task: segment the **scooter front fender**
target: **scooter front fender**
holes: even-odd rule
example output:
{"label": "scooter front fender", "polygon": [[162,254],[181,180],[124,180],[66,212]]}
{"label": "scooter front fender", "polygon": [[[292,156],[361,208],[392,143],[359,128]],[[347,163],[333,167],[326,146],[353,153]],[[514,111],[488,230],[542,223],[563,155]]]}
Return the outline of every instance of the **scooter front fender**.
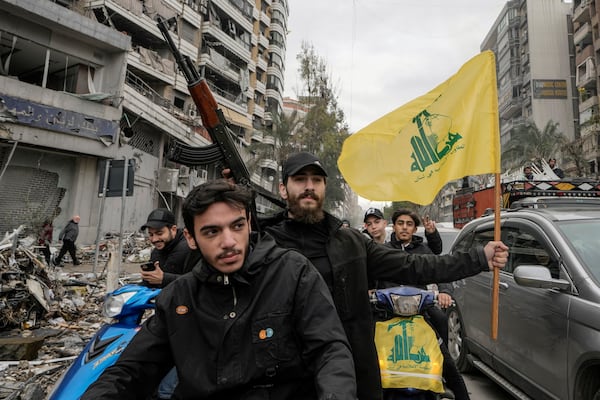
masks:
{"label": "scooter front fender", "polygon": [[105,369],[114,364],[131,340],[140,329],[139,325],[134,326],[118,323],[103,326],[95,335],[61,378],[50,395],[48,400],[74,400],[79,399],[91,384],[95,382]]}

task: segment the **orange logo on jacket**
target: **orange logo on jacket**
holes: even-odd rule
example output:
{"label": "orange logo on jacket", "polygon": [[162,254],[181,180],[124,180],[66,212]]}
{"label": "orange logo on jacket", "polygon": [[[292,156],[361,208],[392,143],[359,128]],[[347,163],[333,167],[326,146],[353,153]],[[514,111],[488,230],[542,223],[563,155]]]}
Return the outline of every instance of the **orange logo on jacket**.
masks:
{"label": "orange logo on jacket", "polygon": [[187,314],[189,310],[187,306],[183,305],[179,305],[181,306],[177,306],[175,311],[178,315],[182,315]]}
{"label": "orange logo on jacket", "polygon": [[273,336],[274,332],[272,328],[267,328],[259,331],[259,339],[263,340],[269,338]]}

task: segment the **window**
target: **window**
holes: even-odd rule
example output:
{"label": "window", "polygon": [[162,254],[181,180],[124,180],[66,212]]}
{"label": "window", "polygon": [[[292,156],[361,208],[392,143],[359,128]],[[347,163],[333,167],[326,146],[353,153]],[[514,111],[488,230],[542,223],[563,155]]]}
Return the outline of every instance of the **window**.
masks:
{"label": "window", "polygon": [[513,273],[515,268],[521,265],[541,265],[549,268],[553,278],[559,278],[559,265],[558,261],[553,255],[552,251],[546,248],[544,244],[533,231],[526,227],[506,227],[502,229],[502,240],[510,249],[508,262],[504,270],[506,272]]}
{"label": "window", "polygon": [[[553,278],[559,278],[560,274],[558,259],[554,256],[552,251],[546,247],[544,243],[532,229],[524,226],[516,227],[512,226],[510,227],[502,226],[501,239],[509,248],[509,258],[503,272],[512,274],[515,268],[521,265],[541,265],[549,268]],[[488,242],[493,240],[494,235],[493,228],[480,231],[475,233],[472,244],[467,241],[460,242],[460,246],[455,246],[455,251],[467,251],[471,248],[477,246],[485,246]]]}

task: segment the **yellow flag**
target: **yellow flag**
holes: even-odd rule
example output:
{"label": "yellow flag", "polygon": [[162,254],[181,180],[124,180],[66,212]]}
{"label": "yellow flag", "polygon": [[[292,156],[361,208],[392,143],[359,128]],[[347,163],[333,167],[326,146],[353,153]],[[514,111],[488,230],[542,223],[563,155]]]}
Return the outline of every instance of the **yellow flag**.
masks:
{"label": "yellow flag", "polygon": [[413,100],[370,124],[345,140],[338,162],[338,167],[351,188],[362,197],[378,201],[410,201],[422,205],[431,203],[440,189],[449,181],[471,175],[500,172],[500,146],[495,63],[493,51],[485,51],[470,60],[453,76],[426,94]]}

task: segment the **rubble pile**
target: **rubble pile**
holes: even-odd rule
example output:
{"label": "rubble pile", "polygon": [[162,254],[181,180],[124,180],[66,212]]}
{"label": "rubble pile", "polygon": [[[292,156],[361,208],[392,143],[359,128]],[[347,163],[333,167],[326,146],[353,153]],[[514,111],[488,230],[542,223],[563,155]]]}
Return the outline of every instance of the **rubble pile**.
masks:
{"label": "rubble pile", "polygon": [[[99,260],[102,264],[96,274],[92,273],[67,272],[62,268],[47,265],[43,257],[37,253],[32,238],[19,238],[22,226],[0,241],[0,399],[23,400],[45,399],[53,386],[97,330],[110,320],[102,316],[101,309],[106,290],[105,281],[105,269],[109,255],[109,249],[118,247],[118,236],[109,236],[100,243]],[[150,245],[146,239],[132,234],[123,242],[123,257],[130,262],[140,262],[149,259]],[[96,246],[79,246],[83,262],[90,264],[94,262]],[[132,274],[121,278],[122,283],[139,281],[139,274]]]}

